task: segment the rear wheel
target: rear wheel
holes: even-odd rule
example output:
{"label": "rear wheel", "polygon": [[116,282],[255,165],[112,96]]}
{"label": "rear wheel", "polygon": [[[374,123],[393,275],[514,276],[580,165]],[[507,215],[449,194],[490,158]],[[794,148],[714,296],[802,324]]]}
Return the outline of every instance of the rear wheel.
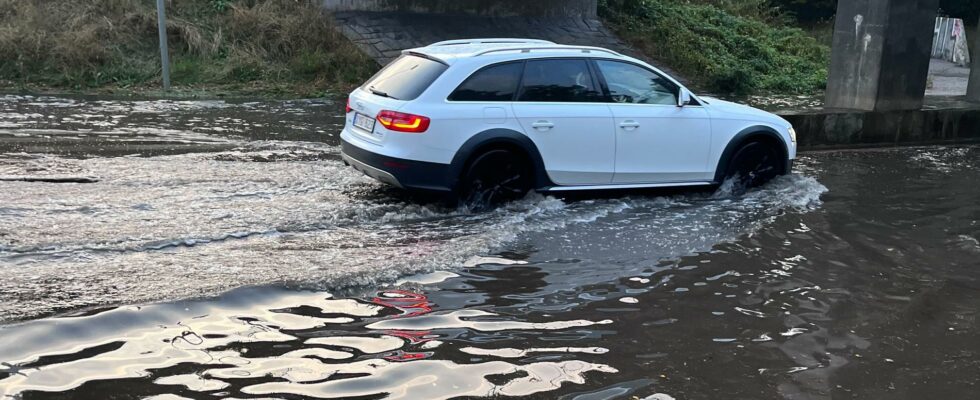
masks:
{"label": "rear wheel", "polygon": [[465,206],[475,211],[484,211],[508,202],[524,198],[532,188],[533,182],[531,174],[531,166],[525,158],[508,150],[499,149],[488,151],[479,155],[471,161],[460,183],[459,190],[459,201]]}
{"label": "rear wheel", "polygon": [[784,172],[785,162],[780,156],[780,152],[773,146],[764,142],[751,142],[741,147],[733,157],[726,176],[726,180],[733,179],[735,193],[742,192],[748,189],[760,186],[770,181]]}

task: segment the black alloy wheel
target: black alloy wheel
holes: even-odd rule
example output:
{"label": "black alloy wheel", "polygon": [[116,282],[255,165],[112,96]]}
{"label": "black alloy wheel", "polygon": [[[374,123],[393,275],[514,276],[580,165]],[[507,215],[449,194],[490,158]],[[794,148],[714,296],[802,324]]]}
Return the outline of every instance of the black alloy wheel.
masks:
{"label": "black alloy wheel", "polygon": [[763,142],[751,142],[740,148],[733,157],[725,180],[735,179],[733,188],[735,193],[742,193],[749,189],[761,186],[783,173],[784,162],[780,157],[778,150],[771,145]]}
{"label": "black alloy wheel", "polygon": [[526,159],[510,151],[502,150],[489,150],[475,158],[470,164],[460,183],[459,198],[463,206],[475,211],[485,211],[506,203],[524,198],[532,188],[533,182],[530,165]]}

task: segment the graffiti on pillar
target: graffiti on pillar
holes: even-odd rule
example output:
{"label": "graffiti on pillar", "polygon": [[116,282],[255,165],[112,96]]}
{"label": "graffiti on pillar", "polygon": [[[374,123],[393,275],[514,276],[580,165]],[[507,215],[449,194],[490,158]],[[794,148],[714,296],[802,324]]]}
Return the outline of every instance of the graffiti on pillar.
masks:
{"label": "graffiti on pillar", "polygon": [[964,24],[962,19],[941,17],[937,19],[933,46],[932,57],[955,63],[961,66],[968,66],[970,63],[970,56],[968,43]]}
{"label": "graffiti on pillar", "polygon": [[863,16],[864,15],[858,14],[854,17],[855,25],[855,42],[859,41],[861,27],[863,23]]}

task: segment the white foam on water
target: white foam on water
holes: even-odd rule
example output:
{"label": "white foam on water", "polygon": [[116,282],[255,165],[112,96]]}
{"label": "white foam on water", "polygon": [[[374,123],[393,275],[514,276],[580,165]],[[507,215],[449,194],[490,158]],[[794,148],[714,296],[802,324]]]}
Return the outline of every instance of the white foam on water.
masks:
{"label": "white foam on water", "polygon": [[463,267],[473,267],[481,265],[489,264],[506,265],[520,265],[527,264],[527,261],[513,260],[497,257],[474,256],[469,259],[463,263]]}
{"label": "white foam on water", "polygon": [[[739,233],[761,228],[784,209],[808,210],[817,205],[825,188],[810,177],[787,177],[742,198],[725,199],[633,197],[567,203],[551,197],[534,196],[482,215],[389,199],[358,198],[357,193],[380,186],[334,161],[270,163],[210,162],[192,155],[148,158],[122,163],[115,159],[93,159],[85,163],[112,164],[98,169],[108,171],[98,184],[51,187],[28,185],[0,193],[0,204],[18,204],[20,209],[0,219],[0,230],[15,233],[14,249],[1,249],[0,257],[16,266],[0,270],[0,319],[28,317],[39,312],[101,304],[135,303],[218,293],[236,287],[284,281],[319,288],[380,284],[408,275],[457,269],[476,256],[485,256],[520,237],[533,237],[542,232],[581,233],[594,236],[603,231],[616,232],[623,221],[612,217],[626,213],[649,213],[648,222],[630,227],[628,234],[653,235],[644,245],[666,246],[663,255],[678,256],[703,249]],[[726,219],[755,221],[744,227],[735,222],[732,232],[715,229]],[[503,264],[513,263],[502,259],[482,259]],[[621,271],[593,271],[621,276]]]}
{"label": "white foam on water", "polygon": [[559,330],[571,328],[611,324],[610,320],[595,321],[583,320],[555,321],[537,323],[505,320],[501,320],[497,314],[477,309],[464,309],[441,313],[435,313],[409,318],[393,319],[376,322],[367,326],[368,329],[379,330],[393,330],[408,331],[438,329],[468,329],[485,332],[495,332],[511,330]]}
{"label": "white foam on water", "polygon": [[[811,177],[786,176],[760,190],[736,198],[722,190],[716,196],[634,197],[568,202],[537,194],[484,215],[414,202],[341,164],[336,145],[282,140],[250,141],[171,125],[169,119],[182,115],[189,116],[189,125],[238,131],[242,125],[280,125],[308,132],[322,127],[286,115],[300,115],[331,104],[303,102],[236,104],[220,101],[107,101],[92,103],[54,97],[0,97],[0,112],[15,116],[8,119],[41,122],[30,104],[42,104],[84,125],[70,129],[36,131],[36,135],[111,137],[113,141],[140,146],[147,138],[192,146],[218,145],[218,153],[71,159],[47,155],[7,154],[0,156],[0,175],[17,175],[29,170],[41,175],[98,177],[97,183],[61,185],[5,182],[0,201],[0,264],[0,322],[96,305],[145,303],[151,301],[213,295],[240,286],[287,283],[323,289],[389,283],[408,275],[452,270],[481,263],[512,264],[513,260],[485,258],[518,239],[554,236],[568,244],[552,241],[554,249],[542,249],[542,255],[554,258],[595,251],[595,258],[651,252],[660,257],[675,257],[699,251],[764,226],[783,211],[813,209],[826,189]],[[129,119],[132,114],[149,115],[147,123],[132,122],[106,129],[83,124],[105,115],[112,121]],[[603,241],[581,239],[615,233],[633,237],[636,247]],[[597,270],[595,279],[617,278],[633,272]],[[249,112],[248,117],[222,113],[229,109]],[[268,116],[268,120],[251,120],[256,114]]]}
{"label": "white foam on water", "polygon": [[606,354],[610,350],[599,347],[570,347],[548,348],[512,349],[514,348],[488,349],[469,347],[460,348],[461,352],[473,355],[490,356],[501,358],[521,358],[533,353],[571,353],[594,354]]}
{"label": "white foam on water", "polygon": [[394,286],[399,286],[411,284],[426,285],[433,285],[459,276],[461,275],[446,271],[437,271],[429,273],[416,275],[400,279],[395,282]]}

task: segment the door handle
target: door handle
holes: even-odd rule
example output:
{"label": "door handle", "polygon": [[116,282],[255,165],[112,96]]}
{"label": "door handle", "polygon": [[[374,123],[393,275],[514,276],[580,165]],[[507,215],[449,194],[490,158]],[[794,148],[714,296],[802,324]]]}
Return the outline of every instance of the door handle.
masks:
{"label": "door handle", "polygon": [[545,131],[550,130],[554,128],[554,124],[548,121],[547,121],[541,120],[543,121],[538,121],[536,122],[531,125],[533,129],[540,131]]}
{"label": "door handle", "polygon": [[637,121],[628,120],[623,122],[618,125],[625,130],[630,131],[636,130],[636,129],[640,127],[640,125]]}

